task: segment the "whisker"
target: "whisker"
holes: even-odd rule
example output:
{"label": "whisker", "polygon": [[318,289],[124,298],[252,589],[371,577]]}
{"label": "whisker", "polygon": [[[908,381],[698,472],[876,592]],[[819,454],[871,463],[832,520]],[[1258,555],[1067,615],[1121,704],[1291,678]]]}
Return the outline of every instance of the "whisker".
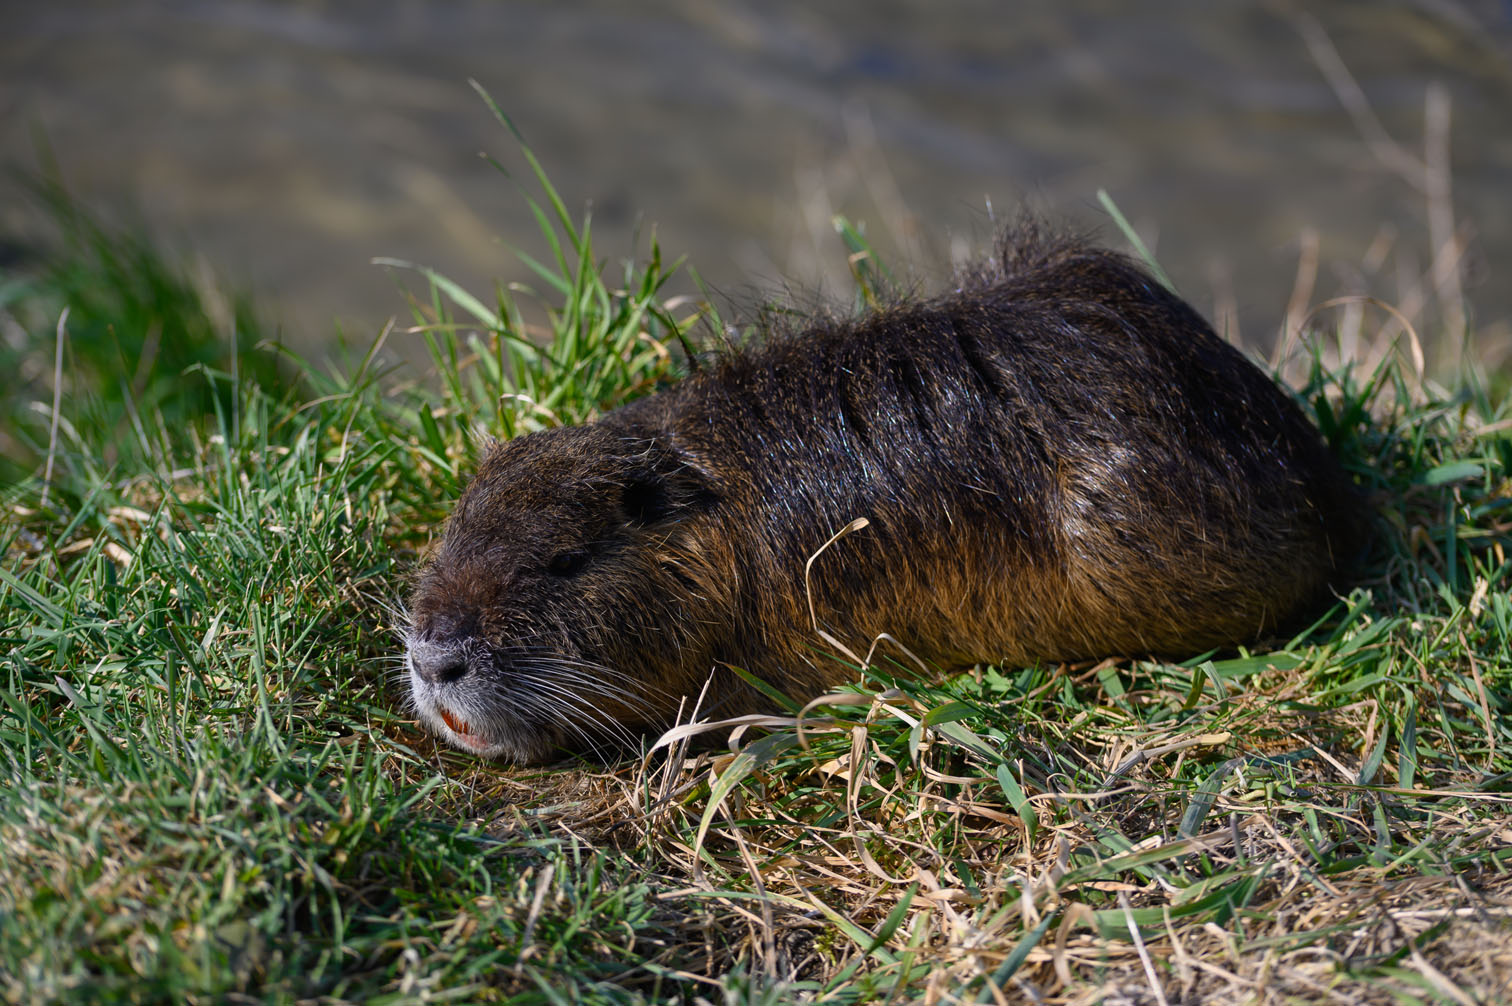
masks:
{"label": "whisker", "polygon": [[[569,719],[565,722],[583,736],[585,728],[590,728],[602,736],[625,746],[634,746],[635,736],[625,724],[607,714],[594,702],[576,692],[562,692],[555,700],[559,711],[572,714],[581,719]],[[592,740],[585,736],[584,740]]]}
{"label": "whisker", "polygon": [[607,679],[616,679],[624,682],[630,690],[644,694],[653,694],[663,698],[672,698],[671,693],[659,686],[647,682],[619,669],[596,663],[555,656],[533,656],[521,661],[521,665],[536,668],[552,667],[587,671],[588,677],[581,679],[584,683],[608,685]]}
{"label": "whisker", "polygon": [[559,671],[555,673],[534,674],[528,681],[562,689],[574,686],[585,687],[590,686],[606,698],[615,700],[635,711],[646,713],[655,712],[655,705],[645,696],[628,689],[606,683],[590,675],[571,673],[563,673]]}
{"label": "whisker", "polygon": [[[537,692],[527,697],[527,706],[539,715],[544,715],[569,732],[590,749],[597,750],[601,747],[589,729],[593,729],[601,735],[613,735],[617,727],[620,733],[619,739],[624,743],[630,743],[631,739],[615,721],[603,717],[602,713],[590,704],[585,708],[576,700],[580,698],[572,693],[566,693],[566,701],[554,695]],[[571,714],[578,714],[587,719],[588,723],[579,722],[578,717]]]}
{"label": "whisker", "polygon": [[[603,711],[596,703],[579,693],[564,689],[552,688],[548,690],[536,691],[536,695],[542,698],[553,698],[556,711],[576,713],[584,717],[594,727],[628,742],[632,740],[629,729]],[[582,725],[571,719],[567,719],[565,725],[578,728]]]}

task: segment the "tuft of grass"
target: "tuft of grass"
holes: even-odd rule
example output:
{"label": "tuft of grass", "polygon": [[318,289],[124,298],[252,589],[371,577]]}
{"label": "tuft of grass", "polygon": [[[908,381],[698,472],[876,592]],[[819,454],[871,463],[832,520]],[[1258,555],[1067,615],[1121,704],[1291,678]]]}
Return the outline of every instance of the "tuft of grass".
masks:
{"label": "tuft of grass", "polygon": [[[47,165],[41,174],[23,179],[50,227],[51,241],[11,269],[0,269],[0,371],[8,376],[0,390],[0,481],[17,480],[52,449],[72,456],[77,465],[142,469],[188,425],[200,424],[216,410],[233,411],[240,381],[274,392],[286,379],[273,355],[255,348],[273,333],[254,312],[249,296],[217,284],[204,266],[188,269],[166,257],[146,236],[146,229],[109,225],[75,200],[65,187],[55,166]],[[50,436],[50,400],[55,389],[68,396],[70,407],[61,445]],[[74,431],[90,427],[116,430],[117,436],[88,441]],[[55,326],[66,306],[67,325]],[[228,375],[233,379],[216,381],[213,374]]]}
{"label": "tuft of grass", "polygon": [[[327,371],[282,352],[298,392],[269,391],[250,367],[197,366],[187,402],[128,395],[149,434],[103,462],[122,435],[109,365],[70,373],[61,398],[68,447],[45,488],[37,439],[7,447],[20,478],[0,489],[0,998],[7,1002],[970,1002],[1494,1002],[1508,990],[1512,904],[1512,600],[1507,590],[1512,420],[1506,399],[1471,369],[1438,386],[1390,352],[1368,370],[1313,361],[1300,397],[1381,513],[1381,535],[1357,587],[1309,632],[1259,650],[1197,655],[1187,661],[984,669],[934,682],[883,655],[791,729],[746,738],[738,752],[661,751],[621,764],[518,769],[439,749],[404,714],[393,603],[478,452],[478,427],[502,435],[586,419],[675,379],[697,360],[691,336],[708,306],[662,297],[670,274],[653,240],[644,260],[608,268],[524,147],[545,254],[526,258],[540,282],[477,297],[424,267],[407,328],[388,329],[354,365]],[[37,285],[8,293],[25,354],[50,353],[58,299]],[[146,341],[152,314],[122,311],[130,282],[103,270],[93,291],[118,338]],[[864,303],[888,277],[858,229],[836,221]],[[437,373],[412,381],[383,363],[386,339],[425,339]],[[50,380],[39,376],[31,394],[50,420]]]}

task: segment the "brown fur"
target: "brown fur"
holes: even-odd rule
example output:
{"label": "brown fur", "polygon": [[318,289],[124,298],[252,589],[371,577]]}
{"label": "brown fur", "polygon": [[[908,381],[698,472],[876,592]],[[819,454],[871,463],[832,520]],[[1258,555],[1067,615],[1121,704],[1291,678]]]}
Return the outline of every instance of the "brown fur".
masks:
{"label": "brown fur", "polygon": [[1151,654],[1178,656],[1254,640],[1295,622],[1325,599],[1354,543],[1351,489],[1311,426],[1289,398],[1179,300],[1124,258],[1074,242],[1047,240],[1030,229],[1005,243],[997,262],[938,299],[902,303],[852,321],[826,322],[726,355],[712,368],[587,426],[535,433],[493,448],[464,494],[413,597],[409,661],[413,698],[424,719],[451,742],[486,755],[536,761],[564,748],[596,747],[660,729],[712,676],[710,713],[724,717],[766,708],[759,694],[727,670],[739,666],[798,699],[814,696],[848,676],[842,664],[825,656],[810,622],[804,566],[837,529],[862,516],[870,525],[825,549],[812,564],[812,599],[821,627],[859,652],[884,631],[940,668]]}

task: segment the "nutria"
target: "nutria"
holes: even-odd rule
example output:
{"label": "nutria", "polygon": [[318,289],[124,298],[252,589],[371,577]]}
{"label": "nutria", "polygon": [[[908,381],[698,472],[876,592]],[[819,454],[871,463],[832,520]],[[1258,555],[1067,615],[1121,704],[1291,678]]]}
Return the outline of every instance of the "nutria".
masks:
{"label": "nutria", "polygon": [[[1354,537],[1350,485],[1295,402],[1182,302],[1125,257],[1027,228],[1005,239],[996,259],[935,300],[907,300],[849,321],[827,321],[726,352],[678,384],[581,426],[531,433],[488,450],[413,593],[407,660],[414,703],[424,722],[449,742],[480,754],[533,762],[567,749],[596,748],[660,730],[708,683],[702,711],[720,718],[769,708],[766,698],[729,668],[739,667],[795,699],[808,699],[854,675],[814,628],[860,652],[884,632],[939,669],[1140,655],[1187,656],[1264,637],[1314,611],[1336,582]],[[868,526],[823,547],[848,521],[865,517]]]}

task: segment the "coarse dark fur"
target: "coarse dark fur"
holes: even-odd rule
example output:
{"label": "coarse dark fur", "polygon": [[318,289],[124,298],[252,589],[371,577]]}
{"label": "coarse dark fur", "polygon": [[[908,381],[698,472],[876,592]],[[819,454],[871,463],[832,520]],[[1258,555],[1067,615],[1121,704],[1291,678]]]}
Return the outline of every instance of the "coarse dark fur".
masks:
{"label": "coarse dark fur", "polygon": [[[847,677],[811,625],[810,596],[821,627],[859,653],[884,632],[939,668],[1153,654],[1177,657],[1262,638],[1316,609],[1355,547],[1353,492],[1316,432],[1290,398],[1183,303],[1125,258],[1072,241],[1044,238],[1032,227],[1005,240],[998,259],[950,293],[764,340],[659,393],[584,426],[534,433],[493,447],[462,497],[413,596],[408,658],[413,699],[425,723],[450,742],[485,755],[537,761],[565,749],[595,748],[666,728],[685,697],[696,697],[713,675],[704,710],[723,717],[767,708],[762,696],[728,669],[739,666],[799,700],[819,694]],[[805,566],[838,529],[860,516],[870,524],[819,552],[806,590]]]}

